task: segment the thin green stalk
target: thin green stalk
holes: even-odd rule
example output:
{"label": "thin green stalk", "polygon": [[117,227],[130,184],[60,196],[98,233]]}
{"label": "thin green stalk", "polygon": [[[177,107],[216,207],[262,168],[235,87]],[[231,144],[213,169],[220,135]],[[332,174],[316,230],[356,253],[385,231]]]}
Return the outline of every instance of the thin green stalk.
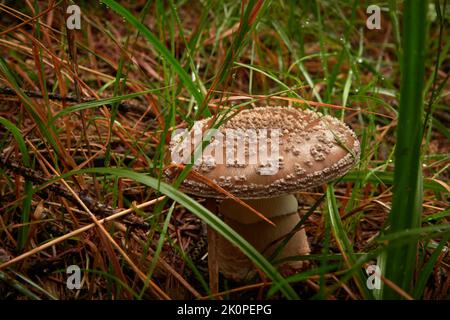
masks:
{"label": "thin green stalk", "polygon": [[[28,239],[29,233],[29,224],[30,220],[31,204],[33,192],[32,181],[25,181],[25,185],[24,189],[25,195],[23,202],[22,210],[21,215],[21,223],[24,225],[20,228],[18,236],[18,250],[21,251],[24,249]],[[12,133],[20,151],[22,156],[23,163],[26,167],[31,168],[31,163],[29,154],[24,140],[21,132],[15,125],[8,120],[0,116],[0,125],[2,125]]]}
{"label": "thin green stalk", "polygon": [[[345,259],[346,264],[350,269],[356,262],[356,258],[355,258],[352,244],[349,239],[342,223],[342,221],[338,211],[336,199],[334,193],[334,189],[332,185],[329,185],[327,189],[327,206],[328,208],[327,213],[330,225],[337,243]],[[365,285],[365,278],[361,270],[358,270],[353,273],[355,282],[359,290],[365,299],[372,299],[373,297],[371,293]]]}
{"label": "thin green stalk", "polygon": [[147,280],[145,284],[142,288],[140,293],[139,296],[140,300],[142,298],[147,288],[157,264],[158,260],[160,257],[165,240],[168,228],[176,202],[173,202],[165,218],[164,223],[157,246],[156,250],[152,259],[151,264],[149,270],[147,274]]}

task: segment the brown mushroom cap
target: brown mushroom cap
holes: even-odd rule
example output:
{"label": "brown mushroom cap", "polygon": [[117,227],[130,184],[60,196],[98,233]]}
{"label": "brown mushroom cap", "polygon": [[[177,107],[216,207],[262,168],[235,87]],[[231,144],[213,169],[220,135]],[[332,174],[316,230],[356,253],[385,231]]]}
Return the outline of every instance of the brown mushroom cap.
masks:
{"label": "brown mushroom cap", "polygon": [[[333,117],[308,110],[283,107],[260,107],[253,109],[246,109],[239,112],[217,129],[225,136],[228,129],[253,130],[257,132],[276,130],[280,133],[278,142],[279,148],[277,163],[278,169],[276,173],[271,175],[263,175],[261,169],[268,166],[259,162],[254,164],[226,163],[216,163],[214,154],[203,157],[191,169],[197,171],[202,175],[236,196],[245,199],[252,199],[274,197],[295,192],[320,185],[342,176],[356,163],[360,153],[360,144],[353,131],[344,123]],[[226,198],[224,194],[220,193],[206,184],[191,177],[187,177],[180,187],[185,192],[203,197]],[[249,156],[249,146],[255,141],[245,133],[237,139],[241,143],[245,143],[245,155],[247,161]],[[197,127],[207,126],[209,119],[205,119],[195,123]],[[172,139],[171,150],[177,146],[177,139]],[[222,159],[226,159],[225,153]]]}

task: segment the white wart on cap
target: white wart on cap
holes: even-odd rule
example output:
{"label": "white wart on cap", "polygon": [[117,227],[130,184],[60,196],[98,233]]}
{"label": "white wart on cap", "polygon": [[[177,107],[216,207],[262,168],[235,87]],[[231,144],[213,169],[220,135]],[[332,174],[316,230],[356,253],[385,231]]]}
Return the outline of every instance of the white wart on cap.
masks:
{"label": "white wart on cap", "polygon": [[[359,142],[354,133],[346,124],[333,117],[308,110],[283,107],[261,107],[253,109],[246,109],[237,113],[217,129],[226,138],[227,129],[242,130],[237,143],[244,143],[245,155],[244,163],[225,161],[218,163],[214,152],[198,160],[193,167],[193,169],[231,193],[236,196],[245,199],[252,199],[274,197],[289,194],[320,185],[344,175],[359,159],[360,149]],[[264,174],[262,169],[273,166],[273,162],[260,163],[258,156],[256,163],[251,164],[249,160],[254,148],[249,147],[255,143],[254,136],[247,134],[246,131],[259,133],[275,131],[279,132],[277,168],[276,173],[271,175]],[[224,198],[225,196],[201,181],[188,177],[180,187],[185,192],[203,197]],[[236,145],[231,146],[224,143],[222,159],[227,159],[227,153],[236,152]],[[205,128],[211,119],[204,119],[195,124],[196,128]],[[175,149],[180,141],[175,138],[171,144],[171,150]]]}

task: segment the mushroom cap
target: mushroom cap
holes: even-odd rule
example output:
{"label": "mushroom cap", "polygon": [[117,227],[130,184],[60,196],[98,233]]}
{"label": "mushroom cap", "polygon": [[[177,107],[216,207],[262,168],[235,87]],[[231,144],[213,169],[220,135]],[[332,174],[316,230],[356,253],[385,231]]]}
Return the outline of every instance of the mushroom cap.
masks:
{"label": "mushroom cap", "polygon": [[[217,133],[194,164],[192,169],[239,198],[248,199],[267,198],[290,194],[309,188],[321,185],[344,175],[359,159],[360,145],[355,133],[344,123],[333,117],[308,110],[285,107],[259,107],[252,109],[245,109],[236,113],[219,127]],[[183,182],[180,187],[184,192],[202,197],[221,198],[228,197],[190,174]],[[180,150],[186,136],[194,137],[194,129],[204,132],[211,122],[211,117],[196,122],[188,135],[175,135],[172,139],[170,147],[172,155]],[[240,160],[236,157],[239,152],[244,155]],[[193,151],[195,146],[191,144]],[[260,156],[266,154],[266,158]],[[235,138],[231,139],[233,133]]]}

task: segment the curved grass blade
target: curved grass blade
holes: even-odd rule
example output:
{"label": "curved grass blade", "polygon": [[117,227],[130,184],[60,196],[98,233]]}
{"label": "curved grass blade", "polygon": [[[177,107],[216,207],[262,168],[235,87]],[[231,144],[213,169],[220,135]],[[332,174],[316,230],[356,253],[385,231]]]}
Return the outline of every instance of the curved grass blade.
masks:
{"label": "curved grass blade", "polygon": [[[21,217],[21,221],[23,225],[19,230],[18,241],[18,249],[23,250],[27,241],[29,232],[29,225],[28,225],[30,218],[32,196],[33,194],[32,181],[25,181],[25,186],[24,190],[25,194],[25,197],[23,201],[23,207]],[[21,132],[15,125],[8,120],[0,116],[0,124],[6,127],[13,135],[17,143],[22,156],[23,162],[26,167],[30,168],[31,164],[29,154],[24,140]]]}
{"label": "curved grass blade", "polygon": [[[349,268],[350,268],[354,265],[356,260],[354,254],[352,245],[349,240],[347,236],[346,232],[343,226],[337,207],[333,186],[329,185],[327,188],[327,194],[328,208],[327,212],[330,221],[334,236],[346,263]],[[357,270],[354,275],[355,281],[362,295],[367,299],[373,298],[372,294],[368,290],[366,286],[365,278],[361,270]]]}
{"label": "curved grass blade", "polygon": [[[162,230],[160,234],[156,249],[151,262],[147,276],[147,283],[151,279],[161,253],[165,240],[168,228],[173,211],[175,207],[176,202],[173,202],[165,218]],[[146,283],[143,287],[139,295],[139,299],[141,299],[145,292],[146,287],[147,288],[148,284]]]}
{"label": "curved grass blade", "polygon": [[450,233],[441,239],[441,241],[430,257],[428,261],[425,265],[421,270],[418,281],[415,285],[414,292],[414,298],[419,299],[423,296],[424,290],[427,282],[441,253],[447,243],[447,242],[450,237]]}
{"label": "curved grass blade", "polygon": [[[394,175],[392,172],[370,171],[351,171],[341,178],[341,181],[346,182],[350,181],[351,182],[357,182],[362,180],[365,183],[369,182],[376,183],[382,183],[388,185],[394,185]],[[423,181],[423,185],[424,189],[427,189],[438,192],[447,192],[447,189],[442,185],[432,179],[424,178]]]}
{"label": "curved grass blade", "polygon": [[312,276],[318,275],[322,273],[327,273],[335,271],[339,266],[339,264],[331,264],[323,266],[322,266],[318,268],[311,269],[288,277],[284,279],[285,280],[276,284],[272,285],[267,294],[269,298],[270,297],[272,296],[280,289],[280,285],[282,285],[286,283],[295,283],[307,280],[308,279]]}
{"label": "curved grass blade", "polygon": [[53,124],[56,120],[68,114],[105,105],[113,104],[125,100],[136,98],[143,95],[164,89],[160,88],[158,89],[154,89],[123,95],[97,100],[85,102],[67,107],[60,111],[56,114],[50,119],[49,124]]}
{"label": "curved grass blade", "polygon": [[170,63],[179,76],[181,80],[190,94],[194,97],[198,105],[202,105],[204,97],[202,93],[191,79],[191,78],[188,74],[168,49],[166,48],[164,44],[160,42],[156,36],[145,26],[129,11],[119,4],[113,0],[102,0],[103,3],[107,5],[117,13],[125,19],[139,31],[159,53],[165,59]]}
{"label": "curved grass blade", "polygon": [[44,121],[36,110],[34,105],[32,101],[23,91],[18,84],[14,75],[8,66],[5,60],[0,56],[0,72],[5,78],[11,86],[21,100],[24,104],[24,106],[33,118],[33,119],[38,126],[40,131],[53,148],[57,151],[61,153],[63,150],[61,146],[57,143],[53,129],[53,128]]}
{"label": "curved grass blade", "polygon": [[0,281],[7,283],[10,286],[15,289],[26,297],[32,300],[42,300],[40,297],[31,291],[21,283],[4,272],[0,271]]}
{"label": "curved grass blade", "polygon": [[50,183],[61,178],[66,178],[75,174],[98,173],[96,174],[111,175],[131,179],[135,181],[146,185],[159,191],[180,204],[193,213],[226,239],[239,248],[262,271],[276,284],[279,284],[280,289],[287,299],[299,299],[299,297],[289,284],[285,283],[283,278],[278,272],[256,249],[213,213],[191,198],[168,184],[152,177],[126,169],[118,168],[90,168],[77,171],[70,172],[48,182],[46,184]]}
{"label": "curved grass blade", "polygon": [[54,295],[44,288],[35,282],[21,274],[14,271],[13,271],[16,277],[21,279],[28,284],[37,291],[41,292],[42,293],[48,298],[45,299],[54,300],[58,300],[58,298],[54,296]]}
{"label": "curved grass blade", "polygon": [[450,222],[445,224],[441,224],[418,228],[414,228],[405,230],[398,231],[394,233],[390,233],[379,237],[375,240],[378,242],[390,241],[394,242],[413,242],[419,239],[429,239],[435,237],[446,236],[450,231]]}

